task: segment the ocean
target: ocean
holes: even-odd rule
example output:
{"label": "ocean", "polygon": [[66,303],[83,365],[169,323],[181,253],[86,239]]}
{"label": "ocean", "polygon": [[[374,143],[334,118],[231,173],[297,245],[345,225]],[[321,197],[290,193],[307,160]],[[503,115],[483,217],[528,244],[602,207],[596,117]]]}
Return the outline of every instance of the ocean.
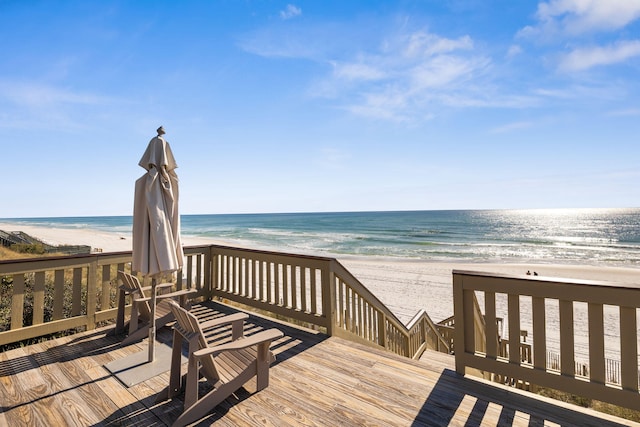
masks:
{"label": "ocean", "polygon": [[[249,247],[307,254],[378,256],[407,258],[421,260],[471,262],[524,262],[580,264],[640,267],[640,208],[623,209],[470,210],[298,213],[181,215],[182,236],[204,237]],[[0,219],[9,223],[62,228],[80,228],[118,233],[131,233],[132,216],[96,216],[91,217],[20,218]]]}

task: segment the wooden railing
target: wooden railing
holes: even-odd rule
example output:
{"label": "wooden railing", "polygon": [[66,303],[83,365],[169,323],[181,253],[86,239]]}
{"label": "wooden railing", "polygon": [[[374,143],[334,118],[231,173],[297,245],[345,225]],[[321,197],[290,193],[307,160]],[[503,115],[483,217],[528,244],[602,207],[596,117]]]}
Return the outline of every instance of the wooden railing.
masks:
{"label": "wooden railing", "polygon": [[330,335],[338,336],[368,344],[382,346],[394,352],[408,357],[419,358],[426,348],[448,352],[448,345],[426,313],[420,312],[407,327],[356,278],[334,258],[298,255],[219,246],[210,246],[212,266],[212,296],[223,298],[323,328]]}
{"label": "wooden railing", "polygon": [[[627,286],[602,282],[536,278],[461,271],[453,270],[453,280],[456,354],[456,371],[464,375],[468,367],[490,373],[634,409],[640,408],[638,361],[638,324],[637,313],[640,308],[640,286]],[[619,330],[619,338],[616,344],[620,349],[620,381],[617,385],[610,382],[607,374],[611,360],[605,357],[605,327]],[[506,301],[508,332],[515,331],[519,351],[510,351],[509,340],[502,352],[497,337],[497,296]],[[576,371],[575,353],[576,343],[574,312],[578,313],[587,331],[589,368]],[[558,318],[557,330],[559,334],[559,371],[549,368],[547,341],[548,318]],[[473,311],[476,297],[484,299],[485,332],[483,341],[479,343]],[[521,322],[531,322],[533,339],[531,345],[523,346],[520,338]],[[614,322],[603,315],[612,310],[618,313]]]}
{"label": "wooden railing", "polygon": [[118,268],[123,268],[130,259],[130,253],[113,253],[102,255],[52,257],[0,262],[0,274],[3,295],[11,295],[11,303],[6,299],[2,301],[4,308],[3,316],[10,316],[10,328],[0,333],[0,344],[2,345],[76,328],[94,329],[99,322],[115,318],[115,291],[111,283]]}
{"label": "wooden railing", "polygon": [[[221,298],[322,328],[329,334],[343,337],[371,345],[382,346],[401,355],[417,358],[427,349],[449,352],[448,344],[438,332],[437,328],[425,312],[418,313],[408,326],[403,325],[377,298],[334,258],[307,256],[213,245],[185,247],[186,261],[182,271],[177,274],[177,288],[197,288],[199,298]],[[11,318],[10,328],[0,332],[0,345],[7,344],[76,328],[93,329],[101,323],[115,319],[117,312],[117,270],[130,271],[131,251],[77,256],[67,256],[7,261],[0,261],[0,277],[5,295],[10,294],[11,303],[2,314]]]}

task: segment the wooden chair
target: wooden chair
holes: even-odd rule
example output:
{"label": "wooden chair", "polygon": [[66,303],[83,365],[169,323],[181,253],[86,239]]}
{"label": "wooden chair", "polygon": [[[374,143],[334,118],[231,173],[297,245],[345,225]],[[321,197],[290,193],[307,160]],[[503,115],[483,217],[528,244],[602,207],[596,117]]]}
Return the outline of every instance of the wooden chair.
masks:
{"label": "wooden chair", "polygon": [[[131,316],[129,323],[129,332],[127,337],[122,341],[122,345],[127,345],[140,340],[148,336],[151,317],[151,309],[150,302],[151,298],[146,296],[146,292],[151,290],[151,286],[143,287],[137,277],[123,271],[118,271],[118,279],[121,283],[119,297],[115,333],[123,332],[124,328],[124,316],[126,295],[131,295],[132,299]],[[186,289],[173,292],[165,292],[173,286],[170,282],[156,285],[156,328],[162,327],[175,320],[167,302],[173,299],[179,298],[182,306],[186,305],[188,296],[198,292],[194,289]]]}
{"label": "wooden chair", "polygon": [[[220,345],[209,347],[202,326],[195,316],[174,302],[167,302],[176,319],[174,326],[173,349],[170,378],[170,398],[180,389],[181,379],[181,370],[180,363],[183,339],[189,343],[189,354],[185,388],[184,410],[173,425],[182,426],[192,423],[201,418],[255,376],[257,380],[257,391],[267,388],[269,381],[269,368],[275,358],[270,349],[271,342],[282,337],[283,333],[277,329],[269,329],[247,337],[237,337],[231,342]],[[199,378],[202,374],[213,388],[213,389],[200,398],[198,391]]]}

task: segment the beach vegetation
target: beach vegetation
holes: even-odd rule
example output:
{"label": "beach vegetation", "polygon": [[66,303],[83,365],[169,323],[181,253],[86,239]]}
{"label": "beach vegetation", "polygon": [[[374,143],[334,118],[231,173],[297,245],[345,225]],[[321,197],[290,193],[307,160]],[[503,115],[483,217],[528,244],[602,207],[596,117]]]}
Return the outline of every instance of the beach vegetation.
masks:
{"label": "beach vegetation", "polygon": [[21,253],[6,247],[0,246],[0,260],[11,260],[23,258],[29,258],[39,256],[41,255],[26,253]]}
{"label": "beach vegetation", "polygon": [[46,250],[44,245],[40,243],[32,243],[28,244],[24,243],[15,244],[11,245],[10,249],[15,252],[22,254],[27,254],[42,255],[46,253]]}
{"label": "beach vegetation", "polygon": [[40,244],[34,244],[30,245],[22,244],[15,244],[10,247],[6,247],[0,246],[0,261],[5,260],[10,260],[39,257],[48,256],[59,256],[64,254],[60,252],[54,252],[40,251]]}

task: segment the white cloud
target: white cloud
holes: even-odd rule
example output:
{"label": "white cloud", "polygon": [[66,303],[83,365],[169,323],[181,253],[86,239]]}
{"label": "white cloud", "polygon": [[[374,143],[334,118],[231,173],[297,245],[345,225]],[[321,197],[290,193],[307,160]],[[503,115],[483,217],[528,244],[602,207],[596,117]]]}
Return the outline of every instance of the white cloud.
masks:
{"label": "white cloud", "polygon": [[640,17],[640,0],[550,0],[539,3],[536,15],[538,24],[523,28],[518,34],[522,36],[531,37],[553,38],[559,34],[574,36],[595,31],[612,31],[619,30]]}
{"label": "white cloud", "polygon": [[402,33],[384,40],[379,49],[357,54],[353,57],[339,62],[332,62],[335,72],[316,87],[316,95],[344,99],[343,108],[357,115],[380,119],[398,121],[423,120],[433,117],[433,103],[451,105],[447,99],[451,96],[450,92],[463,91],[459,86],[481,74],[490,65],[490,61],[474,52],[472,39],[468,36],[456,38],[447,38],[423,31],[409,33]]}
{"label": "white cloud", "polygon": [[407,122],[412,118],[408,110],[408,105],[412,98],[402,91],[399,91],[395,88],[387,88],[382,90],[375,90],[367,93],[363,93],[360,97],[359,102],[346,105],[344,109],[356,115],[377,119],[399,122]]}
{"label": "white cloud", "polygon": [[550,0],[552,1],[539,3],[537,15],[541,21],[559,20],[560,24],[570,33],[577,34],[595,30],[601,30],[608,31],[620,29],[640,17],[640,0]]}
{"label": "white cloud", "polygon": [[302,14],[302,10],[294,5],[290,4],[288,4],[285,9],[286,10],[280,11],[280,17],[285,20],[294,18],[295,17],[299,16]]}
{"label": "white cloud", "polygon": [[483,67],[483,61],[473,60],[464,57],[448,56],[439,56],[427,61],[421,62],[407,72],[411,80],[412,91],[433,88],[441,88],[459,81],[463,81],[472,76],[475,70]]}
{"label": "white cloud", "polygon": [[521,54],[523,51],[522,47],[518,45],[511,45],[508,50],[507,53],[507,57],[510,58],[514,57]]}
{"label": "white cloud", "polygon": [[19,105],[37,108],[63,104],[99,104],[105,102],[107,98],[90,94],[76,92],[47,85],[36,83],[0,82],[0,99],[4,98],[17,105]]}
{"label": "white cloud", "polygon": [[360,63],[339,63],[335,61],[331,63],[334,67],[334,76],[337,78],[349,80],[378,80],[383,78],[386,76],[385,72],[381,70],[377,67],[372,65]]}
{"label": "white cloud", "polygon": [[440,37],[436,35],[420,31],[409,35],[404,50],[404,54],[409,57],[421,57],[449,53],[458,50],[469,50],[473,48],[473,40],[468,36],[464,36],[457,39],[449,39]]}
{"label": "white cloud", "polygon": [[612,45],[600,47],[582,48],[575,49],[564,57],[559,64],[560,69],[566,71],[579,71],[588,69],[596,66],[609,65],[619,63],[636,56],[640,56],[640,40],[620,42]]}

